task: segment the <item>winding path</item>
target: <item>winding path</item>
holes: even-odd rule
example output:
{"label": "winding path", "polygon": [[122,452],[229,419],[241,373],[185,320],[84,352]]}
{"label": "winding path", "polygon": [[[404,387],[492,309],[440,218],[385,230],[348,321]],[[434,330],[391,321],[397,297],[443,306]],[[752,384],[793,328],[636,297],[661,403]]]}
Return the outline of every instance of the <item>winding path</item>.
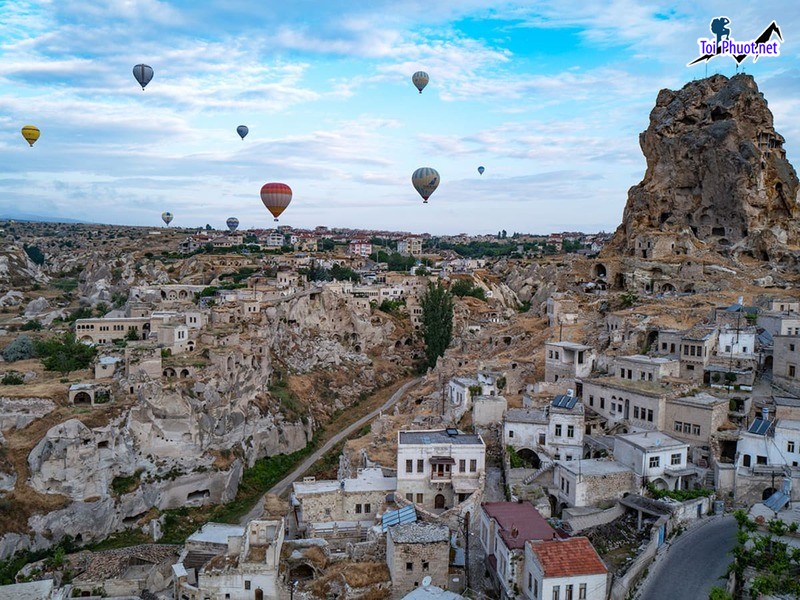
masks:
{"label": "winding path", "polygon": [[318,460],[340,442],[359,429],[381,413],[386,411],[401,399],[408,389],[420,383],[423,378],[417,377],[405,383],[396,391],[391,396],[384,404],[365,415],[329,439],[326,443],[307,458],[293,471],[264,494],[250,511],[242,517],[240,524],[245,525],[249,521],[260,517],[263,511],[264,497],[268,494],[281,495]]}

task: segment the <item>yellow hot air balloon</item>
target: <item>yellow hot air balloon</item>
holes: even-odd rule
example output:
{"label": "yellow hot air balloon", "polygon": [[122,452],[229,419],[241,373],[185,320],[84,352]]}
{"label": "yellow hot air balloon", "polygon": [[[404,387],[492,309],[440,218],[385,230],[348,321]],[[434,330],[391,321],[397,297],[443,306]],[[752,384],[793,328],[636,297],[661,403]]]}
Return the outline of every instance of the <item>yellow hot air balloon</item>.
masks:
{"label": "yellow hot air balloon", "polygon": [[32,125],[25,125],[21,130],[22,135],[29,144],[32,147],[35,142],[39,139],[40,135],[40,130],[36,127]]}

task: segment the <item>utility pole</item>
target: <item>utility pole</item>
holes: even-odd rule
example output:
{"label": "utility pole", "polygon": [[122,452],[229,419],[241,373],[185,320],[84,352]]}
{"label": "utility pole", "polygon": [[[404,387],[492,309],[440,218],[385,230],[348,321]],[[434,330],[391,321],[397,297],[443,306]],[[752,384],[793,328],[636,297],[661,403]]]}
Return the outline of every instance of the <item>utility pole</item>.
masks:
{"label": "utility pole", "polygon": [[470,565],[469,556],[470,542],[469,523],[469,519],[465,517],[464,521],[465,531],[465,565],[466,587],[468,590],[470,587]]}

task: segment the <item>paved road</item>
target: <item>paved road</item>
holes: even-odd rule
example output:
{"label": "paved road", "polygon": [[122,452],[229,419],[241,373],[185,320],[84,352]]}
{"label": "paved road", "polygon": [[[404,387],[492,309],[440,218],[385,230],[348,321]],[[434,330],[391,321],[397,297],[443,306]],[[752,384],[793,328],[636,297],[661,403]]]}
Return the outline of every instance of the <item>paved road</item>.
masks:
{"label": "paved road", "polygon": [[[337,444],[377,416],[382,412],[386,411],[399,401],[408,389],[416,385],[422,381],[422,376],[407,382],[396,391],[383,405],[364,416],[334,436],[319,449],[302,462],[298,467],[266,493],[281,495],[319,459]],[[239,521],[243,526],[250,520],[259,518],[262,514],[264,499],[263,495],[253,508]]]}
{"label": "paved road", "polygon": [[688,530],[675,539],[664,556],[658,558],[638,597],[639,600],[707,600],[711,588],[716,585],[723,586],[723,580],[718,578],[725,575],[729,564],[732,560],[731,552],[736,542],[736,522],[732,516],[716,518]]}

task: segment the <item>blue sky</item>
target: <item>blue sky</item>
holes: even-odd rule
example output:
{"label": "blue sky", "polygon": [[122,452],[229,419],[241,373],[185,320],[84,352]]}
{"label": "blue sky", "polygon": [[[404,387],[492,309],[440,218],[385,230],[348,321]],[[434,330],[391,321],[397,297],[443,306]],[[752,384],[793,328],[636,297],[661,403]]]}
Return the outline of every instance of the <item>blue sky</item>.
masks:
{"label": "blue sky", "polygon": [[[800,66],[795,40],[800,34],[800,12],[793,1],[747,2],[639,2],[631,0],[557,2],[448,0],[286,1],[57,0],[36,2],[0,0],[0,215],[21,212],[107,223],[157,225],[163,209],[175,213],[174,226],[223,225],[227,216],[239,217],[242,229],[273,224],[258,195],[263,182],[280,181],[291,185],[295,198],[280,221],[298,227],[325,225],[441,233],[514,231],[613,230],[620,221],[628,188],[641,180],[646,164],[637,143],[659,90],[705,76],[706,66],[685,67],[697,55],[697,37],[708,37],[712,17],[729,16],[734,39],[749,40],[775,19],[785,35],[780,57],[743,63],[766,95],[791,161],[800,159]],[[421,165],[440,171],[442,183],[425,206],[411,185],[411,173]],[[143,62],[152,65],[156,75],[143,93],[132,76],[132,65]],[[26,123],[41,127],[41,139],[30,150],[18,131]],[[708,73],[735,74],[734,61],[720,56],[707,65]],[[421,96],[412,85],[411,74],[425,69],[432,80]],[[243,142],[234,130],[243,123],[251,130]]]}

